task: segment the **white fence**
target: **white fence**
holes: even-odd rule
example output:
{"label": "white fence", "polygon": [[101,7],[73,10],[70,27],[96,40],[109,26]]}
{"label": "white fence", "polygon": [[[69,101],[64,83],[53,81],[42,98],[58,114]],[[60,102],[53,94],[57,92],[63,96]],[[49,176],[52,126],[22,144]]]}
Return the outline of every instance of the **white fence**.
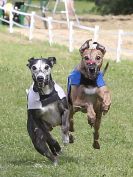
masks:
{"label": "white fence", "polygon": [[[6,20],[2,18],[0,18],[0,20],[5,22],[9,24],[9,32],[12,33],[14,32],[13,27],[14,25],[18,26],[22,28],[25,28],[29,30],[29,40],[31,40],[35,37],[34,36],[35,18],[37,18],[43,21],[43,22],[47,22],[48,28],[47,32],[48,34],[48,38],[50,46],[55,42],[54,40],[55,32],[54,34],[53,24],[62,24],[66,25],[67,28],[68,26],[67,22],[63,21],[55,20],[51,17],[44,18],[44,17],[38,15],[34,12],[30,13],[26,13],[14,10],[15,9],[10,9],[9,21]],[[90,33],[93,33],[93,41],[98,41],[99,35],[100,33],[99,26],[95,26],[94,28],[81,25],[75,23],[71,21],[69,25],[67,38],[69,50],[71,52],[73,51],[75,47],[75,43],[77,39],[75,37],[75,31],[78,29],[86,31]],[[119,30],[117,34],[117,47],[110,50],[114,50],[116,53],[116,62],[120,62],[121,60],[121,55],[123,51],[123,50],[128,52],[133,53],[133,50],[129,50],[124,48],[122,48],[123,38],[123,36],[132,35],[133,37],[133,32],[124,32],[123,30]],[[13,21],[13,14],[16,14],[14,13],[28,17],[30,20],[30,25],[22,25]],[[4,10],[4,8],[0,6],[0,9]]]}
{"label": "white fence", "polygon": [[74,43],[75,39],[74,34],[74,27],[79,29],[87,31],[92,32],[94,33],[93,37],[93,41],[97,41],[98,39],[99,26],[96,25],[95,28],[83,26],[83,25],[74,24],[73,22],[70,22],[69,29],[69,50],[71,53],[74,49]]}
{"label": "white fence", "polygon": [[120,62],[121,58],[120,60],[123,49],[124,50],[128,52],[129,54],[129,52],[133,54],[133,50],[129,50],[124,48],[122,48],[123,40],[123,36],[133,36],[133,32],[124,32],[121,28],[118,32],[118,41],[117,54],[117,60],[115,61]]}

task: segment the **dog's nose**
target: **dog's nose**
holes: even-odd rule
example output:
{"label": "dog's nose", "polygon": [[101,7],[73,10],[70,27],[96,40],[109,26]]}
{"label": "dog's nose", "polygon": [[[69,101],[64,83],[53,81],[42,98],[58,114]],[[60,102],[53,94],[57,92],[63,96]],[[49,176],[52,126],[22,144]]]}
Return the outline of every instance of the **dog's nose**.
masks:
{"label": "dog's nose", "polygon": [[37,79],[38,82],[42,82],[44,79],[44,77],[42,76],[38,76]]}
{"label": "dog's nose", "polygon": [[87,62],[86,60],[87,64],[92,65],[96,63],[95,60],[87,60]]}

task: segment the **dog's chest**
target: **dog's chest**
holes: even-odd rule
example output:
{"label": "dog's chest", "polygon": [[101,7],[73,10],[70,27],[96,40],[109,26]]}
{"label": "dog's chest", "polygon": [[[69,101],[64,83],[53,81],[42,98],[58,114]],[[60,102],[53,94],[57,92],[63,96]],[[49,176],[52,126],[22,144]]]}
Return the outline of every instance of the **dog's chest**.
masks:
{"label": "dog's chest", "polygon": [[47,103],[48,104],[43,104],[47,102],[44,99],[44,103],[41,102],[43,101],[40,101],[40,97],[38,93],[39,92],[34,92],[33,89],[33,84],[30,88],[28,92],[27,99],[28,103],[27,108],[28,106],[28,110],[36,110],[37,112],[37,117],[38,117],[47,122],[52,126],[56,126],[61,124],[61,118],[60,111],[58,105],[58,101],[62,99],[66,96],[63,90],[59,85],[55,84],[55,90],[57,91],[59,98],[60,99],[55,100],[55,99],[51,101],[51,98]]}
{"label": "dog's chest", "polygon": [[54,103],[53,103],[41,108],[40,112],[41,116],[41,119],[49,123],[53,126],[57,126],[57,125],[61,124],[61,118],[58,106],[58,103],[56,102]]}
{"label": "dog's chest", "polygon": [[93,87],[89,86],[88,87],[84,87],[82,88],[85,96],[85,98],[87,101],[88,102],[92,102],[94,104],[95,103],[97,99],[97,95],[96,90],[97,92],[97,87]]}

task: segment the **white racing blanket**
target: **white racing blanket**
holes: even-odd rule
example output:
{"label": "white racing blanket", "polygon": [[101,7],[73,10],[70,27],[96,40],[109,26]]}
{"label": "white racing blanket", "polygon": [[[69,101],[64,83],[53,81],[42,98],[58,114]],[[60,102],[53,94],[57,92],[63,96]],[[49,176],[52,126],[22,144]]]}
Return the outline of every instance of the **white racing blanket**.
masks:
{"label": "white racing blanket", "polygon": [[[40,97],[38,92],[34,92],[33,89],[33,83],[30,88],[28,88],[30,89],[26,91],[27,93],[28,105],[28,109],[41,109],[42,108],[42,104],[40,100]],[[64,99],[62,98],[66,97],[66,95],[64,91],[59,85],[55,83],[54,85],[55,89],[57,92],[60,99]]]}

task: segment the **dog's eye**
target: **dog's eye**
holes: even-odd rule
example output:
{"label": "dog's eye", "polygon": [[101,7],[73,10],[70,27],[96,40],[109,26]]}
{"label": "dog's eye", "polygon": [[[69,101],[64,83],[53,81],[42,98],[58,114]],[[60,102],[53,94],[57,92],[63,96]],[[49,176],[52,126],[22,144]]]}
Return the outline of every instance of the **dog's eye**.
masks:
{"label": "dog's eye", "polygon": [[36,66],[32,66],[32,70],[36,70],[37,69]]}
{"label": "dog's eye", "polygon": [[46,67],[45,65],[45,70],[48,70],[49,68],[48,64]]}
{"label": "dog's eye", "polygon": [[96,60],[100,60],[101,58],[102,57],[98,56],[97,55]]}

